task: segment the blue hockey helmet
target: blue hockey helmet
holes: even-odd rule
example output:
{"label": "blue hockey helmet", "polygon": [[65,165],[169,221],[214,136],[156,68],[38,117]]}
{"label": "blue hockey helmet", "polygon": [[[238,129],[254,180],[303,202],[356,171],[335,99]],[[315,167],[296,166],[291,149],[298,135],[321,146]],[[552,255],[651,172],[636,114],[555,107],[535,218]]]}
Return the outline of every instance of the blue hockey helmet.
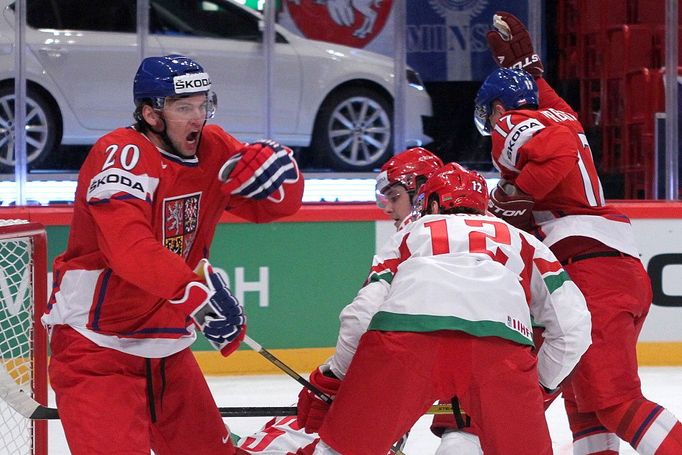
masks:
{"label": "blue hockey helmet", "polygon": [[215,95],[211,90],[211,83],[210,78],[201,65],[189,58],[181,55],[174,54],[160,57],[147,57],[141,63],[134,78],[133,91],[135,105],[139,106],[144,100],[151,100],[154,107],[161,108],[166,97],[180,97],[203,93],[207,94],[209,102],[208,117],[212,117],[215,110]]}
{"label": "blue hockey helmet", "polygon": [[481,135],[490,135],[492,128],[489,118],[492,113],[492,103],[496,100],[500,101],[503,107],[508,110],[515,109],[525,106],[538,106],[538,88],[536,82],[530,74],[521,69],[498,68],[487,77],[478,91],[475,100],[474,121]]}

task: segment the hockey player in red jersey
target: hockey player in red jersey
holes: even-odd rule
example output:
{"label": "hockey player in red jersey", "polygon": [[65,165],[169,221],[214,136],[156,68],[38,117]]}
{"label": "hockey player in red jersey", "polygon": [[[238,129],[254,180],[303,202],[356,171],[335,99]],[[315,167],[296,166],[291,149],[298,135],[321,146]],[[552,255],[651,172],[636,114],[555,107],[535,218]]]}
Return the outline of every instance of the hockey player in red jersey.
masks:
{"label": "hockey player in red jersey", "polygon": [[133,80],[136,125],[107,133],[93,146],[80,171],[67,249],[55,259],[53,292],[43,322],[50,331],[51,360],[48,371],[71,454],[143,453],[170,454],[182,453],[235,454],[230,436],[190,348],[197,328],[225,356],[236,349],[244,335],[247,323],[241,306],[206,259],[218,221],[226,209],[251,222],[267,222],[296,212],[301,204],[303,181],[290,150],[270,140],[243,144],[217,126],[205,124],[216,108],[208,73],[197,62],[179,55],[144,58]]}
{"label": "hockey player in red jersey", "polygon": [[[482,425],[481,443],[484,452],[499,455],[527,453],[549,454],[552,450],[544,414],[542,387],[554,390],[572,369],[589,344],[590,317],[581,294],[546,247],[534,237],[494,217],[485,214],[488,196],[484,178],[451,162],[439,170],[420,188],[414,210],[424,215],[397,232],[374,259],[371,272],[361,292],[364,298],[344,309],[339,340],[334,356],[309,376],[315,386],[335,398],[331,407],[305,389],[299,394],[298,421],[310,429],[318,427],[321,439],[313,454],[384,454],[395,440],[408,430],[435,400],[457,396],[475,421]],[[532,352],[531,316],[545,327],[545,340],[536,357]],[[368,315],[372,319],[366,332],[353,340],[341,335]]]}
{"label": "hockey player in red jersey", "polygon": [[605,201],[589,145],[576,113],[542,78],[544,67],[533,48],[531,39],[524,25],[510,13],[500,12],[494,16],[492,31],[488,33],[488,41],[495,60],[501,66],[484,81],[476,97],[475,123],[483,134],[492,135],[492,158],[502,177],[500,184],[492,191],[489,210],[509,222],[536,235],[552,250],[585,296],[592,318],[592,344],[562,388],[567,413],[574,440],[574,454],[618,454],[619,436],[642,454],[682,454],[682,426],[672,413],[642,396],[637,364],[636,342],[652,301],[650,281],[639,258],[629,219]]}

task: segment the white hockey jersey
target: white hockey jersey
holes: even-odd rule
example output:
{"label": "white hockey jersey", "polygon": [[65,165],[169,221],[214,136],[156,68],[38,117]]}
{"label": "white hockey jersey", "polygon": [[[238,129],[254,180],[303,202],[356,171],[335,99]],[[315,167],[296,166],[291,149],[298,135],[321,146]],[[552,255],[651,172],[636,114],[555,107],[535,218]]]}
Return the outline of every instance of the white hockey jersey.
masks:
{"label": "white hockey jersey", "polygon": [[367,330],[426,332],[442,330],[459,330],[475,336],[496,336],[527,345],[533,345],[531,320],[545,327],[545,341],[538,353],[538,370],[542,384],[550,388],[556,387],[573,368],[590,343],[591,322],[584,298],[549,249],[534,237],[493,216],[460,215],[426,215],[395,234],[375,258],[366,284],[353,301],[341,313],[341,327],[335,355],[329,361],[332,371],[340,377],[344,376],[362,334]]}

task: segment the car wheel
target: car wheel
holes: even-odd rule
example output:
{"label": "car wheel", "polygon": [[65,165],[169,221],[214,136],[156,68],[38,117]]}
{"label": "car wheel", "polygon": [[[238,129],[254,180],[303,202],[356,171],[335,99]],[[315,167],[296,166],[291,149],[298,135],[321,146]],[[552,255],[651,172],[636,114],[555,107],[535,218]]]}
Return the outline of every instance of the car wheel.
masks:
{"label": "car wheel", "polygon": [[[58,133],[58,121],[51,105],[41,94],[34,89],[28,87],[26,101],[26,145],[27,163],[34,165],[41,163],[49,154],[56,145]],[[15,96],[13,86],[0,87],[0,170],[12,172],[15,164],[14,145],[14,133],[13,129],[14,121]]]}
{"label": "car wheel", "polygon": [[392,153],[393,143],[393,110],[391,101],[376,91],[366,88],[349,87],[332,94],[323,104],[318,113],[312,143],[313,152],[322,155],[327,163],[335,170],[356,171],[368,171],[381,166]]}

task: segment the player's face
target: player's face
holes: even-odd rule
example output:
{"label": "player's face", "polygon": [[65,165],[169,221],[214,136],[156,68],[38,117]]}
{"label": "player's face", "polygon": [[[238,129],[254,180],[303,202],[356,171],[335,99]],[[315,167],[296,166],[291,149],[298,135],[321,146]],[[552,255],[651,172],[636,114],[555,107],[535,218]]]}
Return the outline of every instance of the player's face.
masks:
{"label": "player's face", "polygon": [[186,157],[192,157],[196,152],[201,131],[207,118],[208,103],[206,94],[198,94],[193,96],[178,98],[167,98],[163,110],[163,116],[166,123],[166,132],[177,152]]}
{"label": "player's face", "polygon": [[412,206],[411,199],[405,187],[399,184],[397,184],[388,188],[383,194],[385,198],[384,202],[385,206],[383,208],[384,213],[393,219],[396,230],[400,226],[402,222],[412,211]]}

